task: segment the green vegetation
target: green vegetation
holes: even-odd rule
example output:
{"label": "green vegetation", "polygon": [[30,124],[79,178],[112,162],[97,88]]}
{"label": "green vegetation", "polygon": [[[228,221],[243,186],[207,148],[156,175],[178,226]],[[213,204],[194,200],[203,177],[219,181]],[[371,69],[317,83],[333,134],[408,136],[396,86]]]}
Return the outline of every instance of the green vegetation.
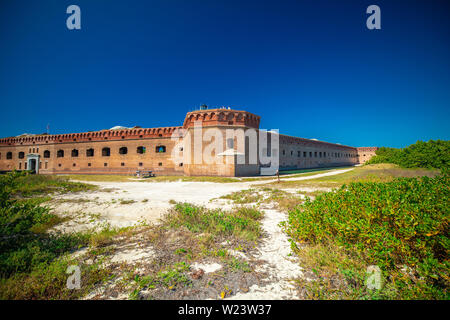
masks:
{"label": "green vegetation", "polygon": [[184,262],[179,262],[171,266],[167,267],[160,271],[155,275],[141,276],[137,275],[134,277],[135,287],[130,296],[130,300],[135,300],[139,298],[139,291],[147,289],[153,289],[159,286],[165,287],[170,290],[174,290],[178,287],[185,287],[190,285],[191,281],[186,274],[189,270],[190,266]]}
{"label": "green vegetation", "polygon": [[292,194],[282,190],[275,188],[263,188],[265,189],[262,189],[269,193],[267,198],[263,200],[263,202],[268,203],[274,202],[278,205],[278,209],[281,210],[286,211],[290,209],[303,202],[303,200],[300,196]]}
{"label": "green vegetation", "polygon": [[48,175],[32,175],[25,172],[18,172],[14,171],[5,175],[0,175],[0,183],[2,184],[2,188],[12,196],[19,197],[28,197],[43,194],[47,195],[56,192],[62,193],[86,191],[91,190],[95,190],[96,186],[75,182],[70,182],[67,178]]}
{"label": "green vegetation", "polygon": [[120,202],[119,203],[123,205],[135,203],[136,201],[131,199],[129,200],[120,199]]}
{"label": "green vegetation", "polygon": [[260,198],[259,194],[258,193],[255,189],[246,189],[248,190],[244,190],[233,192],[230,194],[219,197],[222,199],[226,199],[231,200],[235,203],[238,204],[244,204],[257,202]]}
{"label": "green vegetation", "polygon": [[[101,281],[108,275],[108,271],[101,268],[98,264],[86,265],[81,265],[74,259],[70,257],[70,253],[81,247],[94,243],[105,237],[105,233],[117,232],[109,230],[96,233],[83,234],[79,233],[67,234],[49,233],[48,229],[64,220],[60,217],[51,213],[49,208],[41,205],[49,197],[29,199],[16,199],[17,196],[54,192],[65,192],[89,190],[90,186],[78,183],[68,182],[64,179],[55,178],[50,176],[37,176],[14,172],[0,177],[0,299],[75,299],[84,295],[97,283]],[[69,265],[80,265],[83,282],[82,290],[67,290],[66,285],[67,277],[66,270]]]}
{"label": "green vegetation", "polygon": [[[374,182],[361,182],[344,185],[339,189],[319,195],[313,202],[309,200],[290,211],[288,221],[284,228],[292,239],[293,248],[299,255],[304,264],[310,266],[317,279],[310,283],[302,281],[301,285],[307,287],[308,298],[395,299],[448,299],[449,275],[449,267],[448,254],[450,246],[449,237],[449,191],[450,175],[446,172],[434,178],[398,178],[386,183]],[[376,265],[380,267],[386,280],[384,287],[380,290],[370,291],[364,284],[366,269],[370,265]]]}
{"label": "green vegetation", "polygon": [[306,169],[288,170],[280,171],[280,176],[287,175],[287,173],[291,177],[303,176],[307,176],[314,175],[320,173],[332,171],[338,169],[343,169],[350,168],[353,166],[343,166],[339,167],[313,168]]}
{"label": "green vegetation", "polygon": [[354,182],[388,182],[400,177],[420,177],[425,176],[430,177],[434,177],[439,174],[439,170],[435,169],[405,168],[401,168],[397,165],[393,164],[372,164],[358,167],[346,172],[334,175],[326,176],[318,178],[305,180],[291,180],[283,179],[279,182],[273,182],[263,185],[269,187],[285,188],[308,187],[317,187],[330,188],[339,187],[344,184],[348,184]]}
{"label": "green vegetation", "polygon": [[450,164],[450,141],[436,140],[437,141],[431,140],[427,142],[419,141],[414,144],[402,149],[399,149],[383,147],[376,151],[376,156],[372,157],[368,163],[369,164],[384,163],[393,163],[406,168],[413,168],[417,167],[424,168],[436,168],[440,169],[449,168]]}
{"label": "green vegetation", "polygon": [[[232,282],[236,281],[236,274],[248,273],[253,270],[249,263],[234,256],[227,247],[234,246],[241,252],[247,252],[254,247],[261,231],[259,221],[261,213],[253,208],[240,208],[227,212],[220,210],[210,210],[187,203],[180,203],[174,202],[174,207],[168,214],[163,216],[160,224],[152,226],[143,233],[140,241],[149,241],[156,254],[155,258],[148,264],[144,275],[133,269],[123,278],[125,290],[131,290],[130,299],[186,299],[186,287],[194,288],[194,292],[210,286],[213,291],[223,287],[228,281]],[[206,261],[210,262],[217,261],[224,267],[213,273],[204,274],[191,269],[190,265],[194,262]]]}
{"label": "green vegetation", "polygon": [[254,208],[241,207],[231,212],[225,212],[219,209],[213,210],[209,210],[203,207],[194,206],[188,203],[177,203],[173,211],[166,216],[167,223],[172,227],[177,227],[184,226],[190,231],[195,233],[206,232],[213,235],[234,236],[250,241],[258,239],[261,231],[260,226],[258,221],[261,217],[261,213]]}

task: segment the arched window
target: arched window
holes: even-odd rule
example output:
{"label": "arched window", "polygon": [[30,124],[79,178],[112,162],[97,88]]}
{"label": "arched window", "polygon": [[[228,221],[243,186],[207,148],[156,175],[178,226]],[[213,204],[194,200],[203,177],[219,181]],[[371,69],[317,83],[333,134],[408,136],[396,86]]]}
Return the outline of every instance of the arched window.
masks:
{"label": "arched window", "polygon": [[57,156],[58,158],[63,157],[64,157],[64,150],[58,150],[57,152]]}
{"label": "arched window", "polygon": [[12,152],[7,152],[6,158],[8,159],[12,159]]}
{"label": "arched window", "polygon": [[24,159],[25,153],[23,152],[19,152],[18,157],[20,159]]}
{"label": "arched window", "polygon": [[94,155],[94,149],[90,148],[91,149],[87,149],[86,152],[86,156],[89,157],[93,157]]}
{"label": "arched window", "polygon": [[146,152],[146,148],[142,146],[138,146],[140,147],[137,147],[137,153],[140,154],[144,154]]}
{"label": "arched window", "polygon": [[128,153],[127,147],[121,147],[119,150],[119,154],[123,154],[121,155],[127,154],[127,151]]}
{"label": "arched window", "polygon": [[74,157],[78,157],[79,155],[79,151],[77,149],[73,149],[71,152],[71,156]]}
{"label": "arched window", "polygon": [[45,150],[44,153],[44,158],[50,158],[50,151],[49,150]]}
{"label": "arched window", "polygon": [[156,153],[165,153],[166,151],[166,146],[157,146],[156,149]]}
{"label": "arched window", "polygon": [[102,156],[108,156],[109,158],[110,154],[110,148],[106,147],[102,149]]}

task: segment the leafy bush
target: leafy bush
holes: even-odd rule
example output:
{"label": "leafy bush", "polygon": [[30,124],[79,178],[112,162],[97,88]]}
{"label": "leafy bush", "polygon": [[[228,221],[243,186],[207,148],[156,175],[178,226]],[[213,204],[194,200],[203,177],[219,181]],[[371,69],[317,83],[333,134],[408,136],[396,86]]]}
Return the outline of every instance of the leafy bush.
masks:
{"label": "leafy bush", "polygon": [[4,175],[0,175],[0,186],[14,196],[18,196],[27,197],[42,194],[49,194],[55,192],[67,193],[68,192],[78,192],[96,189],[96,186],[78,182],[69,181],[67,177],[44,175],[33,175],[26,172],[20,172],[14,171]]}
{"label": "leafy bush", "polygon": [[[320,195],[313,201],[308,200],[290,212],[288,222],[285,226],[293,241],[294,249],[301,242],[332,247],[341,248],[347,253],[361,259],[368,265],[378,265],[390,282],[389,286],[398,291],[394,298],[448,298],[447,289],[449,285],[449,267],[448,254],[450,246],[449,237],[449,190],[450,176],[447,171],[436,178],[400,178],[388,183],[361,182],[343,186],[338,190]],[[365,270],[359,270],[359,274],[363,274]]]}
{"label": "leafy bush", "polygon": [[0,246],[0,277],[7,277],[17,272],[29,272],[35,266],[46,261],[50,261],[63,253],[87,241],[80,235],[51,235],[43,233],[47,228],[59,222],[60,218],[53,214],[49,213],[49,208],[40,206],[33,200],[17,200],[11,197],[12,190],[17,190],[17,186],[22,184],[23,174],[12,173],[2,177],[0,180],[0,235],[1,239]]}
{"label": "leafy bush", "polygon": [[101,271],[98,266],[86,266],[82,271],[85,281],[84,290],[77,292],[66,290],[65,283],[67,276],[65,272],[70,262],[66,254],[89,243],[90,234],[49,234],[45,232],[48,228],[61,221],[59,217],[49,212],[49,208],[40,206],[40,202],[35,199],[14,199],[13,194],[33,193],[49,182],[54,185],[65,190],[78,190],[79,184],[74,184],[49,178],[37,178],[20,173],[14,172],[0,177],[0,299],[72,298],[88,290],[90,285],[99,280],[105,272]]}
{"label": "leafy bush", "polygon": [[440,169],[449,168],[450,164],[450,141],[435,140],[431,140],[427,142],[419,141],[403,149],[399,149],[383,147],[376,151],[376,156],[372,157],[366,164],[387,163],[393,163],[406,168],[420,167],[425,168],[436,168]]}
{"label": "leafy bush", "polygon": [[[76,261],[67,256],[63,256],[57,259],[36,265],[27,273],[16,273],[8,278],[0,278],[0,299],[18,299],[22,300],[27,299],[77,299],[88,293],[94,285],[105,279],[110,275],[108,269],[103,269],[97,264],[87,265],[85,264],[81,265]],[[67,277],[66,270],[71,265],[80,265],[81,273],[82,285],[80,290],[70,290],[66,288]]]}

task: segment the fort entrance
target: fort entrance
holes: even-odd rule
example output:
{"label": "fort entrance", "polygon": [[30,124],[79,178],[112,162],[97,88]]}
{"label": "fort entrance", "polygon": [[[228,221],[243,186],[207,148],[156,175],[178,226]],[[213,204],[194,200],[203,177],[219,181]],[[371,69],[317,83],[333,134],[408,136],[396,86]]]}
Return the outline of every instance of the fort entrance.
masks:
{"label": "fort entrance", "polygon": [[28,154],[27,157],[27,165],[29,171],[34,172],[37,174],[39,173],[39,157],[41,157],[37,154]]}

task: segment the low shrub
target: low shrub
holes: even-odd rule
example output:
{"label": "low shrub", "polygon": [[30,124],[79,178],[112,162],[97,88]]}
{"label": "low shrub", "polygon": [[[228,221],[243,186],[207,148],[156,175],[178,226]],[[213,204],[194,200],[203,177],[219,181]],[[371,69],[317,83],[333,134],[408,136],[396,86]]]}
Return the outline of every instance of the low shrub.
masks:
{"label": "low shrub", "polygon": [[78,182],[72,182],[66,177],[47,175],[33,175],[26,172],[20,172],[14,171],[5,175],[0,175],[0,186],[14,196],[26,197],[33,196],[40,194],[48,194],[56,192],[64,193],[71,192],[78,192],[82,191],[93,190],[97,188],[96,186]]}
{"label": "low shrub", "polygon": [[260,235],[260,225],[258,221],[261,217],[261,212],[253,208],[241,207],[229,212],[225,212],[219,209],[213,210],[209,210],[203,207],[199,207],[188,203],[177,203],[172,211],[166,218],[167,223],[173,227],[183,226],[193,232],[207,232],[215,235],[234,236],[248,240],[256,240]]}
{"label": "low shrub", "polygon": [[70,252],[88,244],[91,237],[90,234],[50,234],[46,231],[54,225],[61,222],[61,218],[51,213],[48,207],[40,206],[44,198],[24,199],[16,199],[17,194],[26,195],[33,194],[39,190],[45,190],[41,186],[51,185],[67,191],[81,190],[78,184],[73,184],[62,181],[56,181],[51,178],[38,178],[20,173],[11,173],[0,177],[0,299],[57,299],[76,298],[87,292],[94,283],[102,279],[106,272],[95,265],[83,267],[82,272],[84,284],[82,290],[68,290],[66,286],[67,274],[65,273],[68,266],[73,262],[69,257]]}
{"label": "low shrub", "polygon": [[[450,176],[447,172],[435,178],[399,178],[387,183],[378,183],[368,182],[345,185],[334,191],[319,195],[313,202],[309,200],[290,211],[288,221],[285,225],[286,230],[291,237],[294,249],[298,248],[298,243],[307,243],[314,245],[332,246],[343,250],[358,259],[362,259],[366,264],[379,266],[390,283],[388,287],[395,287],[397,291],[395,298],[417,299],[432,298],[448,298],[449,274],[448,252],[450,247],[449,236],[449,188]],[[358,274],[365,271],[359,269]],[[389,297],[393,297],[391,292]]]}

